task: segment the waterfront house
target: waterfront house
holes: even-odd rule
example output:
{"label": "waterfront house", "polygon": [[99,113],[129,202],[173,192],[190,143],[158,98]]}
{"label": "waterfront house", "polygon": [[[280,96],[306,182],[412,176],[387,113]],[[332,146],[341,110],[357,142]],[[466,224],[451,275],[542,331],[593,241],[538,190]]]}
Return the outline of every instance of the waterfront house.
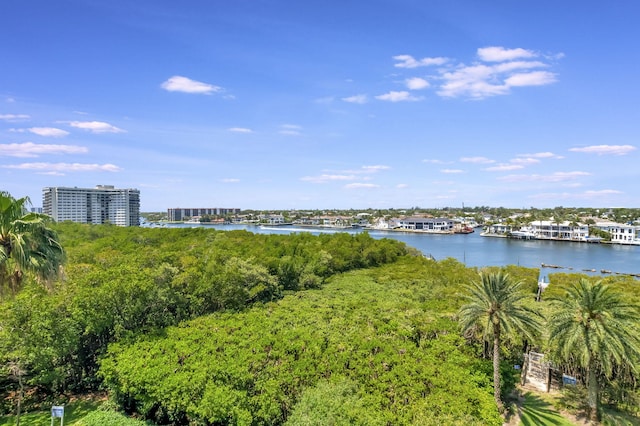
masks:
{"label": "waterfront house", "polygon": [[414,216],[401,219],[398,226],[402,229],[419,231],[432,232],[453,233],[454,222],[452,220],[445,218],[434,218],[416,217]]}
{"label": "waterfront house", "polygon": [[259,218],[260,222],[266,223],[270,225],[278,225],[283,224],[285,223],[285,219],[283,215],[279,214],[268,214],[264,215],[260,215]]}
{"label": "waterfront house", "polygon": [[637,226],[629,224],[622,224],[609,221],[596,222],[594,227],[610,234],[612,243],[631,245],[640,245],[640,226]]}
{"label": "waterfront house", "polygon": [[513,226],[502,223],[498,223],[490,225],[486,228],[485,234],[490,234],[505,235],[511,232],[512,232],[512,227]]}
{"label": "waterfront house", "polygon": [[533,221],[530,225],[531,230],[537,239],[551,239],[571,241],[586,241],[589,234],[589,229],[588,225],[574,222],[564,221],[559,223],[552,221]]}

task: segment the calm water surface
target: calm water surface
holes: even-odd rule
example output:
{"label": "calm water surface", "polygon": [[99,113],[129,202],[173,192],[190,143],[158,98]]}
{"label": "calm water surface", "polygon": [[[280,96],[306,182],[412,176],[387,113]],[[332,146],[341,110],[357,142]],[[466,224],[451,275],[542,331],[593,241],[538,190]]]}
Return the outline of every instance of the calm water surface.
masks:
{"label": "calm water surface", "polygon": [[[451,257],[469,266],[481,267],[486,266],[501,266],[511,264],[529,267],[539,267],[543,264],[559,265],[564,269],[542,269],[548,272],[583,272],[594,268],[599,276],[602,269],[614,272],[640,274],[640,246],[625,246],[609,244],[595,244],[534,240],[517,240],[502,238],[480,236],[479,227],[475,233],[447,235],[421,234],[371,230],[365,231],[375,238],[390,238],[398,240],[418,249],[426,255],[430,255],[439,260]],[[254,233],[267,234],[284,234],[306,232],[316,235],[323,233],[347,232],[351,234],[364,231],[308,228],[301,228],[293,226],[273,227],[262,227],[242,225],[206,225],[206,227],[222,230],[247,230]],[[201,225],[177,224],[168,227],[198,227]]]}

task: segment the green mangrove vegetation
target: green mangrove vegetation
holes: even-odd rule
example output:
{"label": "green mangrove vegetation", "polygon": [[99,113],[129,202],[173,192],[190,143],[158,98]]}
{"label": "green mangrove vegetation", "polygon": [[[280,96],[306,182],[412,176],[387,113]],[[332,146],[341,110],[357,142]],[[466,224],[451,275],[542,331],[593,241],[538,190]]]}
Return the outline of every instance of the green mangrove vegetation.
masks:
{"label": "green mangrove vegetation", "polygon": [[[20,288],[4,293],[0,304],[0,411],[14,415],[53,403],[64,403],[80,395],[105,394],[113,411],[94,410],[76,424],[130,424],[265,425],[348,424],[377,425],[500,425],[503,421],[500,404],[504,401],[507,408],[518,378],[513,366],[522,362],[523,347],[547,353],[558,369],[579,377],[579,385],[586,385],[593,369],[561,351],[567,341],[546,323],[582,275],[554,274],[541,302],[536,302],[538,270],[512,266],[476,270],[451,259],[436,262],[395,240],[375,239],[365,233],[322,235],[269,235],[198,228],[132,228],[46,223],[47,232],[65,252],[56,252],[55,262],[66,261],[54,279],[43,280],[37,269],[22,268]],[[598,407],[617,408],[633,415],[640,399],[637,383],[638,352],[631,350],[621,354],[615,341],[599,360],[596,377]],[[609,277],[601,283],[628,305],[625,333],[638,336],[638,282],[628,277]],[[492,290],[504,312],[488,317],[479,297],[483,286]]]}

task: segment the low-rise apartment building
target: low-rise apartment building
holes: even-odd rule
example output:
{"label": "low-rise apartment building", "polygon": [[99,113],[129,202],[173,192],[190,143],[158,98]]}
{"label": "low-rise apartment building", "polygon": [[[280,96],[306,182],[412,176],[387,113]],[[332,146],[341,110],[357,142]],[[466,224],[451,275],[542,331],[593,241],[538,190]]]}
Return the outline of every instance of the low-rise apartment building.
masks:
{"label": "low-rise apartment building", "polygon": [[168,220],[172,222],[178,222],[193,218],[207,215],[210,216],[223,216],[240,214],[241,209],[237,208],[181,208],[169,208],[167,212]]}

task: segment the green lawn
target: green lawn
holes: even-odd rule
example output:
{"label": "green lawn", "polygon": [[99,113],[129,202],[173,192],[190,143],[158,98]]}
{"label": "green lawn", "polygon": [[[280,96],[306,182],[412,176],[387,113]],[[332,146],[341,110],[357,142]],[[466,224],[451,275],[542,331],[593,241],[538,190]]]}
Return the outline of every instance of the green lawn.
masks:
{"label": "green lawn", "polygon": [[[70,426],[77,425],[79,421],[90,412],[95,411],[100,404],[100,402],[94,401],[78,401],[80,402],[71,403],[65,406],[65,410],[64,425],[68,425]],[[51,415],[50,411],[37,411],[39,412],[22,413],[20,420],[20,426],[37,426],[50,425],[51,421]],[[2,416],[0,419],[0,426],[11,426],[15,425],[15,416]],[[55,425],[60,425],[60,419],[55,419]]]}
{"label": "green lawn", "polygon": [[524,395],[524,400],[520,412],[521,426],[540,426],[544,425],[557,426],[573,426],[573,424],[558,413],[551,403],[545,401],[540,397],[529,392]]}
{"label": "green lawn", "polygon": [[[112,411],[105,411],[98,409],[102,402],[95,400],[84,400],[67,404],[65,407],[64,426],[141,426],[150,425],[152,424],[126,417],[122,414]],[[21,414],[20,423],[21,426],[47,426],[51,424],[51,414],[49,410],[26,413]],[[0,426],[15,426],[15,416],[2,416],[0,419]],[[59,426],[61,422],[59,418],[55,418],[54,425]]]}
{"label": "green lawn", "polygon": [[[521,421],[519,424],[523,426],[554,425],[563,426],[575,424],[562,416],[553,405],[555,404],[564,407],[570,412],[583,411],[577,408],[580,404],[580,400],[585,397],[578,392],[572,392],[570,388],[569,391],[559,396],[554,396],[545,393],[542,397],[531,392],[527,392],[524,396],[524,401],[520,410],[520,415]],[[605,426],[640,426],[640,419],[629,414],[603,407],[602,418],[601,424]],[[572,401],[567,408],[567,400]]]}

